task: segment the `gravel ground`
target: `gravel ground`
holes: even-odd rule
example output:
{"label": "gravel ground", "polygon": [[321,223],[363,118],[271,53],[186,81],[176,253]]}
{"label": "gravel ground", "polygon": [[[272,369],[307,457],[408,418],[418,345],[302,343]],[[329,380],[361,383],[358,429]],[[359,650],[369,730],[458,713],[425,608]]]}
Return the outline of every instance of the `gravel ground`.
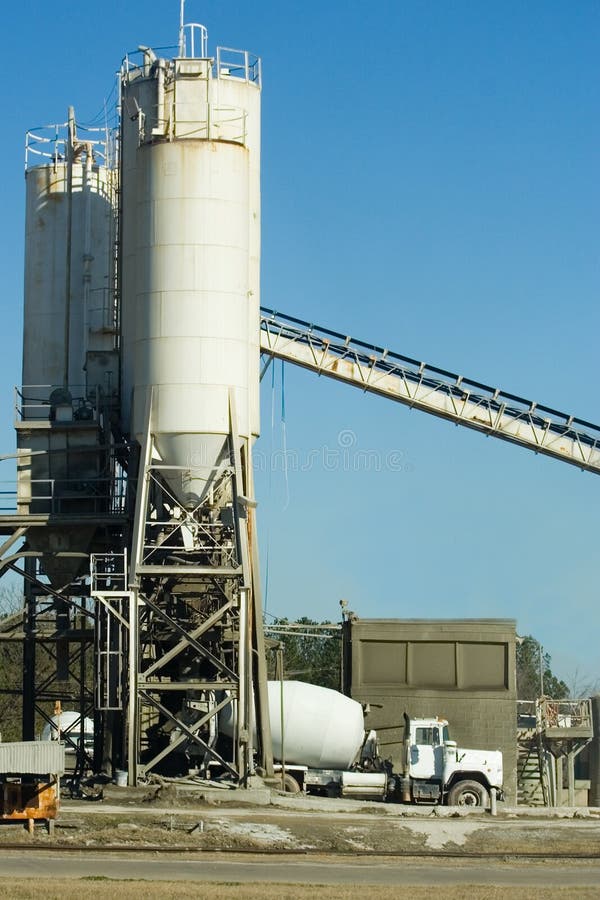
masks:
{"label": "gravel ground", "polygon": [[137,849],[155,847],[207,850],[284,851],[299,853],[324,853],[479,854],[491,852],[508,856],[529,853],[533,855],[560,853],[573,856],[600,853],[600,814],[577,818],[533,817],[508,813],[494,818],[485,813],[464,815],[464,811],[347,801],[341,806],[334,801],[285,798],[285,808],[271,805],[254,806],[242,803],[239,796],[224,798],[217,792],[209,796],[176,791],[171,785],[161,791],[109,788],[101,802],[63,801],[53,837],[46,834],[44,827],[38,825],[32,838],[20,824],[0,824],[0,847],[12,843],[63,846],[102,847],[120,845]]}

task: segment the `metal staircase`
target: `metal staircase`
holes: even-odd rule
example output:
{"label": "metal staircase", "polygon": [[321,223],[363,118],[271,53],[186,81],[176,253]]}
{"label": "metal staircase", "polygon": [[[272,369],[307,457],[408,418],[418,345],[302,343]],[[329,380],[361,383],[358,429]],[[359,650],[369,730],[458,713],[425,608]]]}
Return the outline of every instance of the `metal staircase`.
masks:
{"label": "metal staircase", "polygon": [[549,806],[548,787],[548,773],[543,749],[538,735],[534,729],[528,730],[519,730],[517,748],[517,805],[532,806]]}
{"label": "metal staircase", "polygon": [[434,415],[541,453],[591,472],[600,473],[600,427],[567,414],[391,351],[277,312],[267,308],[261,308],[261,353],[267,357],[281,359],[315,372]]}
{"label": "metal staircase", "polygon": [[[574,762],[576,757],[593,738],[591,703],[589,699],[554,700],[543,697],[533,701],[519,701],[518,735],[517,786],[518,803],[531,806],[575,806],[576,800],[575,769]],[[563,786],[563,760],[567,778],[566,791]]]}

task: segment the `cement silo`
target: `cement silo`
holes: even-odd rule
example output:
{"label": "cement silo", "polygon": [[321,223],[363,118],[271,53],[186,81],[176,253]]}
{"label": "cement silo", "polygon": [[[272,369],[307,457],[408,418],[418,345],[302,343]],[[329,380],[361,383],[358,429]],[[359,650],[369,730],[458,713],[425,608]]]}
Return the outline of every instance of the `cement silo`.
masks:
{"label": "cement silo", "polygon": [[179,501],[188,507],[200,501],[214,472],[227,456],[226,440],[230,433],[230,395],[233,390],[239,439],[252,440],[258,433],[260,194],[260,65],[246,52],[217,50],[216,58],[181,57],[173,60],[158,59],[146,49],[138,66],[128,64],[124,69],[122,103],[123,216],[122,225],[122,275],[123,427],[141,443],[146,430],[149,398],[152,394],[152,431],[159,458],[175,467],[167,477]]}
{"label": "cement silo", "polygon": [[110,275],[114,240],[114,172],[107,162],[107,143],[105,135],[96,131],[78,138],[72,111],[68,123],[28,132],[26,151],[26,219],[23,364],[24,405],[26,418],[44,418],[45,389],[67,388],[78,400],[85,401],[99,384],[109,394],[116,389],[118,370],[116,359],[104,378],[98,379],[94,365],[87,369],[88,353],[114,351],[115,320],[114,297]]}
{"label": "cement silo", "polygon": [[[122,380],[121,429],[132,450],[128,470],[135,501],[129,575],[134,601],[130,630],[129,685],[143,685],[127,713],[129,781],[178,754],[200,767],[214,765],[243,780],[255,764],[248,714],[255,695],[262,750],[270,754],[266,708],[266,681],[253,500],[251,446],[259,431],[260,90],[260,61],[248,52],[219,48],[210,56],[203,26],[182,26],[178,57],[163,60],[146,46],[124,62],[121,75],[121,175],[120,276]],[[236,730],[227,753],[218,747],[217,715],[229,703],[237,704]]]}
{"label": "cement silo", "polygon": [[110,412],[116,403],[119,368],[116,344],[117,320],[112,276],[115,234],[114,172],[107,157],[109,150],[106,133],[96,130],[78,133],[72,109],[67,123],[29,131],[26,140],[26,217],[23,362],[22,384],[17,390],[17,440],[19,452],[17,501],[19,512],[51,516],[70,515],[82,516],[77,528],[48,523],[44,529],[31,530],[29,548],[44,553],[43,566],[55,587],[62,586],[88,565],[83,557],[58,557],[48,550],[59,548],[64,555],[87,551],[96,527],[96,516],[108,509],[111,490],[110,461],[106,449]]}

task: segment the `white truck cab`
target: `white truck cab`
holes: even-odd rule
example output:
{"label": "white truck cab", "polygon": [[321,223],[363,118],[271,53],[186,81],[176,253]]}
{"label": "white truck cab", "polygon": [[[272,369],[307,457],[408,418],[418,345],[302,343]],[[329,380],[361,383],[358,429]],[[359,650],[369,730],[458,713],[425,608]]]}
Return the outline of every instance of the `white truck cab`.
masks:
{"label": "white truck cab", "polygon": [[502,799],[502,786],[503,778],[502,755],[500,751],[461,749],[450,738],[448,721],[441,718],[410,718],[405,715],[405,736],[404,743],[405,753],[404,770],[399,779],[399,786],[403,801],[415,801],[424,800],[445,802],[451,805],[488,806],[491,788],[495,788],[498,799]]}

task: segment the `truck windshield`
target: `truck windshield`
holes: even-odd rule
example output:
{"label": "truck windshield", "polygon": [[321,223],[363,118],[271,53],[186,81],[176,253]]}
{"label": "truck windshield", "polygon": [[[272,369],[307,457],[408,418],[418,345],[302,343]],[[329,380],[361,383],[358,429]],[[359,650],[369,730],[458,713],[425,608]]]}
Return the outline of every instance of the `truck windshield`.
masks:
{"label": "truck windshield", "polygon": [[451,740],[448,725],[444,725],[443,728],[443,742],[445,742]]}

